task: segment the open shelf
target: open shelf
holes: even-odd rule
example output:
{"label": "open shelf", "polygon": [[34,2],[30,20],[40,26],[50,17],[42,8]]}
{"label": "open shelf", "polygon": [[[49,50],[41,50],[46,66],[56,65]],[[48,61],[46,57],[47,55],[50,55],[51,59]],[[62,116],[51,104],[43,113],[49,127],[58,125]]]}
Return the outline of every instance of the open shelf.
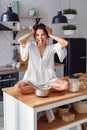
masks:
{"label": "open shelf", "polygon": [[32,30],[27,29],[15,30],[17,29],[13,30],[13,32],[17,32],[15,31],[20,32],[30,32]]}
{"label": "open shelf", "polygon": [[38,16],[20,16],[18,17],[22,18],[35,19],[37,24],[38,22],[39,24],[39,20],[40,21],[42,17]]}
{"label": "open shelf", "polygon": [[47,123],[49,122],[47,121],[45,116],[40,118],[40,120],[38,122],[37,129],[40,130],[59,130],[61,127],[61,130],[63,126],[64,127],[70,125],[72,126],[74,123],[78,125],[87,121],[87,113],[82,114],[78,113],[75,112],[75,120],[68,122],[66,122],[61,119],[56,115],[56,119],[51,123]]}
{"label": "open shelf", "polygon": [[18,16],[21,18],[28,18],[33,19],[40,18],[41,20],[41,17],[39,16]]}
{"label": "open shelf", "polygon": [[15,41],[16,36],[18,32],[30,32],[32,30],[26,29],[23,29],[19,30],[12,30],[13,32],[13,38]]}
{"label": "open shelf", "polygon": [[[20,16],[18,17],[22,18],[35,19],[36,21],[36,23],[37,25],[40,21],[41,17],[39,16]],[[30,32],[30,30],[28,29],[23,29],[19,30],[12,30],[13,32],[13,38],[15,41],[16,36],[18,32]]]}

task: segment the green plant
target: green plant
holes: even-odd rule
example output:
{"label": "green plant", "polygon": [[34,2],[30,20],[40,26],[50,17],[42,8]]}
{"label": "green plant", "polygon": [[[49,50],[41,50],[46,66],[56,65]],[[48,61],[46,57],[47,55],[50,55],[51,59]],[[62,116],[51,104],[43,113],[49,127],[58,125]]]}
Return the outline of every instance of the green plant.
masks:
{"label": "green plant", "polygon": [[64,9],[63,12],[63,14],[77,14],[77,10],[75,9],[67,8],[69,9]]}
{"label": "green plant", "polygon": [[76,25],[70,24],[66,25],[63,25],[62,28],[64,30],[76,30],[77,29]]}

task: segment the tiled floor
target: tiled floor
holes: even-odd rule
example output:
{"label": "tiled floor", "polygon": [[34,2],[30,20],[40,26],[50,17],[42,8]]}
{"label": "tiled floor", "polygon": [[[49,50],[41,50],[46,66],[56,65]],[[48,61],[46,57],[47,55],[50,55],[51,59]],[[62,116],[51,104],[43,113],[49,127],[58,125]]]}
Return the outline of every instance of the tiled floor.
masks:
{"label": "tiled floor", "polygon": [[0,130],[4,130],[4,125],[3,120],[3,116],[0,116]]}

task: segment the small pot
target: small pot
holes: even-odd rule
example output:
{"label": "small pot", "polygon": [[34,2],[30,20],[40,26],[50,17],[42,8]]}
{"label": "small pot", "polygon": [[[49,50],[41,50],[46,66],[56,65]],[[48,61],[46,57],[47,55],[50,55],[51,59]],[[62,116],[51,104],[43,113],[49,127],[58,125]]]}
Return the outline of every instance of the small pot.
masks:
{"label": "small pot", "polygon": [[51,88],[48,87],[45,87],[37,89],[35,91],[36,96],[43,97],[47,97],[49,93],[49,89]]}

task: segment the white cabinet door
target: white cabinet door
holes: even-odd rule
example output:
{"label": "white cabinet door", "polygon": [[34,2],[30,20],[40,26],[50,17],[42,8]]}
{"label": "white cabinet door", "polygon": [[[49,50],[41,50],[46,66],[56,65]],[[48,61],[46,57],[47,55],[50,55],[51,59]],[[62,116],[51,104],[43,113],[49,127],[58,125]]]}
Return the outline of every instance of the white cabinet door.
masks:
{"label": "white cabinet door", "polygon": [[58,78],[64,77],[64,66],[62,65],[58,66],[55,67],[56,73]]}
{"label": "white cabinet door", "polygon": [[23,78],[25,71],[21,71],[20,73],[19,71],[19,81],[23,79]]}
{"label": "white cabinet door", "polygon": [[4,105],[4,130],[19,130],[18,125],[19,125],[19,121],[18,118],[19,120],[18,115],[18,106],[19,108],[18,101],[17,102],[16,98],[14,98],[11,96],[5,93],[4,94],[4,98],[3,96],[4,100],[4,103],[3,101]]}

